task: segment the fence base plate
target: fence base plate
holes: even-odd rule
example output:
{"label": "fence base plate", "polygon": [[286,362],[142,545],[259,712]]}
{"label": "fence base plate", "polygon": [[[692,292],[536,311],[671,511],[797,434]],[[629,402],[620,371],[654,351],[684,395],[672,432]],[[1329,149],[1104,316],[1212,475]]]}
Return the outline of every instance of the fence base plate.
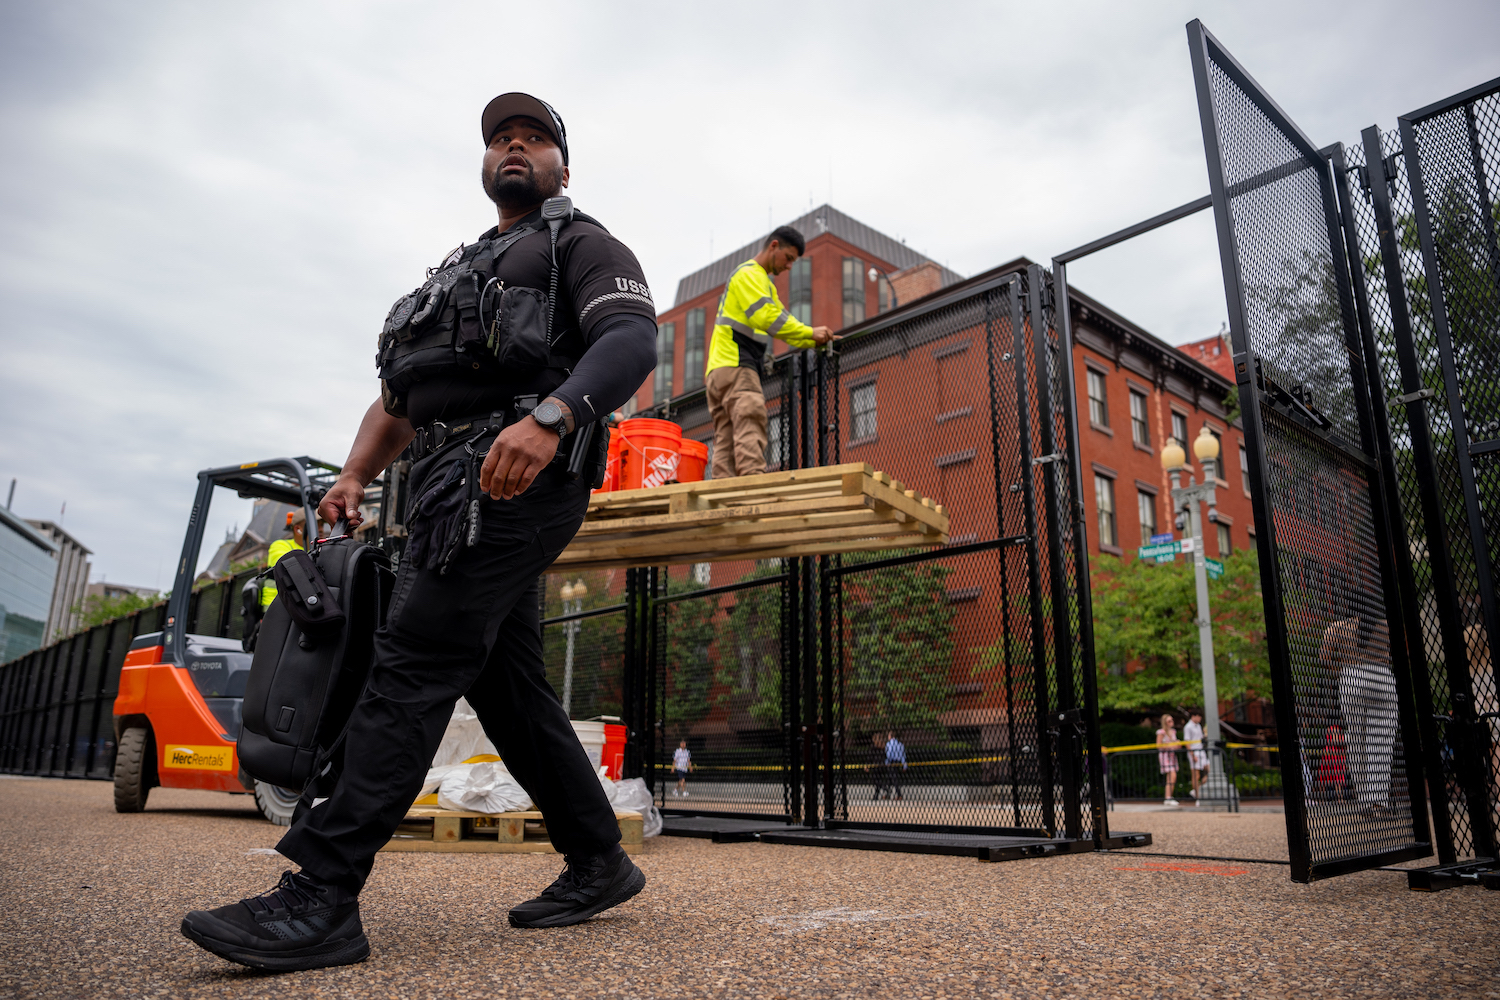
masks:
{"label": "fence base plate", "polygon": [[1490,889],[1500,889],[1500,865],[1493,859],[1477,858],[1471,861],[1456,864],[1432,866],[1407,870],[1408,888],[1415,891],[1436,891],[1468,885],[1482,885]]}

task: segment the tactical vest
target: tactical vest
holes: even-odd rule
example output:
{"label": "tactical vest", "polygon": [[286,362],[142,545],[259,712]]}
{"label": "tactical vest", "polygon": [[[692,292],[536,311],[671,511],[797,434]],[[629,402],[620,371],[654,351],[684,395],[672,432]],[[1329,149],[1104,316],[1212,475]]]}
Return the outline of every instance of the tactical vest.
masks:
{"label": "tactical vest", "polygon": [[561,384],[582,355],[556,351],[558,335],[553,333],[557,278],[556,247],[553,243],[552,291],[506,286],[494,275],[501,254],[522,240],[548,228],[540,221],[502,233],[451,253],[419,288],[395,301],[380,332],[376,359],[385,409],[396,417],[405,415],[406,395],[412,386],[428,378],[464,373],[488,376],[534,377],[542,396]]}

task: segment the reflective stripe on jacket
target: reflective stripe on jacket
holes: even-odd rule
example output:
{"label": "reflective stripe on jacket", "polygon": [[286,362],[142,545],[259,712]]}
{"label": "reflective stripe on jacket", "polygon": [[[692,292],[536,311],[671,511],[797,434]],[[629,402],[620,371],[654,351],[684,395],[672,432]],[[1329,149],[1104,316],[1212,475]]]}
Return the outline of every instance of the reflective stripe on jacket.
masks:
{"label": "reflective stripe on jacket", "polygon": [[730,277],[721,296],[712,336],[706,372],[722,367],[745,367],[760,370],[773,336],[795,347],[813,347],[812,327],[797,320],[781,305],[775,286],[766,270],[753,259],[739,266]]}
{"label": "reflective stripe on jacket", "polygon": [[[304,548],[291,539],[281,539],[271,543],[268,552],[268,568],[273,566],[287,553],[295,549]],[[278,595],[278,589],[274,581],[274,576],[267,574],[261,589],[260,604],[263,609],[268,608]]]}

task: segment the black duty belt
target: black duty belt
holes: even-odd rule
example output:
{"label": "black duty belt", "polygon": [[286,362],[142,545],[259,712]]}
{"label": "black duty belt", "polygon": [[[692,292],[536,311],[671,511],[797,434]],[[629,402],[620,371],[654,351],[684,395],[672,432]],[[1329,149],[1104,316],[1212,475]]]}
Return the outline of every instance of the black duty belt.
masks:
{"label": "black duty belt", "polygon": [[416,429],[415,437],[408,448],[412,462],[419,461],[443,449],[446,445],[490,432],[496,433],[532,412],[540,400],[535,394],[514,398],[508,407],[485,413],[446,420],[435,420]]}

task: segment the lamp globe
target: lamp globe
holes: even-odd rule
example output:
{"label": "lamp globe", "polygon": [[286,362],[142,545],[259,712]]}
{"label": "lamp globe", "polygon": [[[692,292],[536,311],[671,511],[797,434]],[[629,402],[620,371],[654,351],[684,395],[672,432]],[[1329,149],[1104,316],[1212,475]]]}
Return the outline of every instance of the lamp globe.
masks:
{"label": "lamp globe", "polygon": [[583,579],[579,579],[574,583],[573,590],[573,594],[576,599],[581,599],[588,596],[588,589]]}
{"label": "lamp globe", "polygon": [[1212,433],[1206,424],[1202,429],[1198,437],[1193,444],[1193,450],[1199,461],[1204,463],[1216,460],[1219,455],[1220,447],[1218,439]]}
{"label": "lamp globe", "polygon": [[1186,461],[1186,454],[1180,443],[1174,438],[1168,438],[1166,443],[1162,449],[1160,460],[1163,468],[1168,471],[1183,467]]}

